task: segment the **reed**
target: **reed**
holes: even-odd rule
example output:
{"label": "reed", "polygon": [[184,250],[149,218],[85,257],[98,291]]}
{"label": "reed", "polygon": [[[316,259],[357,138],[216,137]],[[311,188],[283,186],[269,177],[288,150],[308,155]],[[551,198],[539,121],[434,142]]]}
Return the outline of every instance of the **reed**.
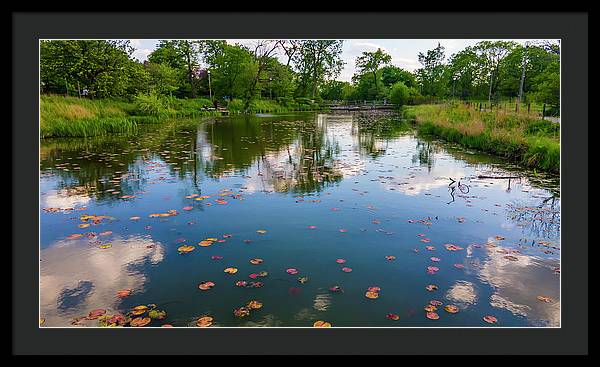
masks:
{"label": "reed", "polygon": [[414,120],[420,133],[436,136],[448,141],[454,142],[469,148],[476,149],[500,156],[543,171],[560,172],[560,128],[558,124],[519,114],[504,111],[482,112],[457,102],[452,102],[444,104],[411,106],[404,108],[405,117]]}

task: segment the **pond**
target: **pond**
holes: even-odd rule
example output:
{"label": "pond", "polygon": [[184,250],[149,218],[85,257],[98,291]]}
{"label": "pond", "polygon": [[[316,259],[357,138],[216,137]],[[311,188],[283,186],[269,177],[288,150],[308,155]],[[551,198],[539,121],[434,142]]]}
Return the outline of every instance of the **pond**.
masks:
{"label": "pond", "polygon": [[527,171],[497,158],[417,135],[411,124],[393,112],[359,112],[242,115],[147,126],[134,134],[92,138],[42,140],[40,146],[40,320],[42,327],[105,326],[107,316],[121,315],[136,318],[147,327],[195,327],[199,318],[206,317],[204,325],[235,327],[265,326],[282,327],[312,327],[318,320],[339,327],[560,327],[560,177]]}

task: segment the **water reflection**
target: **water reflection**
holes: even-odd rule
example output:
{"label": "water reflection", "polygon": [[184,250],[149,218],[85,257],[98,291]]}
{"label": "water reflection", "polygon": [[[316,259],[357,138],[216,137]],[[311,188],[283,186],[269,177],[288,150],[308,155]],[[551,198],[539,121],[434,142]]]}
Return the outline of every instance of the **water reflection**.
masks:
{"label": "water reflection", "polygon": [[[527,317],[540,326],[544,325],[551,326],[560,326],[560,278],[553,270],[560,265],[558,259],[545,259],[523,254],[517,250],[498,245],[488,246],[487,257],[480,269],[479,278],[493,287],[494,292],[490,299],[490,303],[493,307],[504,308],[517,315]],[[551,297],[552,302],[541,302],[537,296]]]}
{"label": "water reflection", "polygon": [[117,309],[120,301],[115,295],[118,290],[131,289],[135,292],[143,292],[147,277],[142,268],[147,264],[158,265],[164,258],[164,247],[150,237],[135,236],[127,237],[116,236],[109,241],[112,245],[110,251],[91,246],[88,240],[60,240],[41,251],[40,280],[40,303],[48,326],[68,325],[71,318],[85,315],[92,309],[100,308]]}
{"label": "water reflection", "polygon": [[[230,312],[236,293],[227,291],[222,271],[206,253],[227,257],[228,264],[240,266],[240,275],[249,257],[261,256],[274,274],[289,265],[289,252],[294,253],[301,269],[325,258],[348,257],[363,280],[381,275],[381,288],[393,290],[380,300],[397,305],[414,298],[396,291],[380,262],[401,244],[413,246],[417,232],[428,238],[416,239],[439,247],[442,264],[448,260],[442,243],[464,244],[465,251],[452,253],[455,271],[443,279],[445,298],[470,313],[499,310],[510,312],[520,324],[558,325],[559,321],[558,276],[560,248],[560,199],[557,192],[546,190],[546,178],[507,165],[500,159],[452,148],[443,143],[416,136],[414,131],[393,113],[377,114],[350,113],[308,114],[282,116],[234,116],[184,124],[160,124],[131,136],[43,141],[40,155],[42,220],[41,305],[47,326],[63,325],[95,308],[118,309],[121,304],[114,294],[121,289],[134,289],[142,302],[170,301],[169,321],[179,325],[195,325],[195,317],[210,309],[219,326],[270,326],[309,325],[333,307],[330,292],[292,286],[284,296],[269,293],[268,277],[260,300],[269,306],[248,320],[234,319]],[[77,231],[75,210],[86,208],[86,212],[115,217],[107,229],[120,233],[110,238],[112,247],[104,251],[90,240],[61,240]],[[334,325],[351,326],[352,319],[375,324],[388,321],[379,314],[354,313],[359,298],[335,297],[335,315],[330,315]],[[177,255],[179,243],[194,244],[206,236],[219,238],[228,232],[226,245],[198,248],[190,254]],[[200,304],[195,304],[198,279],[210,279],[220,285]],[[401,269],[411,273],[415,267],[410,257],[396,256]],[[515,172],[521,177],[515,180],[481,179],[482,175],[503,175]],[[169,218],[147,218],[151,214],[174,209],[179,213]],[[469,186],[469,191],[450,191],[453,179]],[[326,281],[325,268],[311,271],[310,278]],[[210,204],[219,196],[235,197],[223,206]],[[284,302],[287,296],[299,299],[292,312]],[[317,200],[301,207],[302,198],[322,193]],[[383,222],[388,239],[381,239],[382,228],[368,227]],[[423,275],[420,265],[419,272],[407,274],[408,281]],[[426,227],[407,220],[428,218]],[[536,296],[550,296],[555,302],[540,302]],[[504,242],[493,239],[498,233],[510,238]],[[320,245],[317,256],[305,249]],[[266,228],[267,236],[256,235],[257,228]],[[306,231],[312,223],[319,229]]]}

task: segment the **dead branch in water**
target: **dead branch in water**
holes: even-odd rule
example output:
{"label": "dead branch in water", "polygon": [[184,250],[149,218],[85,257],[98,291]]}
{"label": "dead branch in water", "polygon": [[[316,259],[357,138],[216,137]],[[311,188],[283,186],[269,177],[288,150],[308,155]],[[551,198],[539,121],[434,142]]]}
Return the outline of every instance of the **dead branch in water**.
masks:
{"label": "dead branch in water", "polygon": [[480,175],[476,177],[480,179],[517,179],[522,177],[520,176],[490,176]]}

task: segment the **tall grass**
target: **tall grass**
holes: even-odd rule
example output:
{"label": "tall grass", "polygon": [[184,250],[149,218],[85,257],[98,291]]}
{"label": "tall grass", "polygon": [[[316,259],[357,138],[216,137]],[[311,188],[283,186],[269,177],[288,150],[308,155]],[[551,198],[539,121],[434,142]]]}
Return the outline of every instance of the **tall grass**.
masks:
{"label": "tall grass", "polygon": [[[159,123],[172,118],[194,118],[208,116],[218,116],[222,113],[213,109],[212,101],[203,98],[193,99],[181,99],[149,93],[151,94],[139,94],[130,101],[107,99],[98,100],[54,95],[42,95],[40,99],[40,134],[42,138],[57,137],[82,137],[129,132],[135,130],[138,124]],[[307,99],[292,99],[283,101],[263,100],[253,100],[248,111],[243,110],[244,104],[242,100],[234,99],[227,104],[228,113],[263,113],[319,110],[321,106]]]}
{"label": "tall grass", "polygon": [[182,100],[149,94],[140,94],[134,98],[133,102],[107,99],[98,100],[52,95],[42,95],[40,99],[40,138],[61,137],[83,137],[130,132],[134,131],[139,124],[160,123],[170,118],[184,118],[219,115],[219,112],[206,110],[205,106],[210,104],[210,100]]}
{"label": "tall grass", "polygon": [[480,150],[507,158],[518,162],[527,166],[546,171],[556,172],[560,171],[560,144],[559,140],[560,126],[554,123],[533,118],[526,115],[499,111],[489,112],[482,112],[459,103],[449,103],[447,104],[411,106],[405,108],[405,117],[414,119],[420,133],[437,136],[445,140],[461,144],[466,147]]}

